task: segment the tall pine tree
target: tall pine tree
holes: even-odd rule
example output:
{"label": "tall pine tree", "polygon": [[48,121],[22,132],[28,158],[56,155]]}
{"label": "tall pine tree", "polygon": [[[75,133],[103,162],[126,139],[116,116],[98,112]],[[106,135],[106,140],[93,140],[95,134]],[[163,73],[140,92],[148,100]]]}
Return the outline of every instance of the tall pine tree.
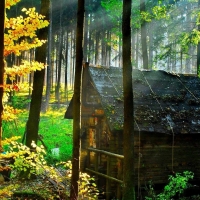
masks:
{"label": "tall pine tree", "polygon": [[134,179],[134,119],[133,115],[134,111],[133,98],[132,75],[131,51],[131,29],[130,25],[131,15],[131,9],[132,1],[130,0],[123,0],[123,5],[122,28],[122,52],[123,74],[123,80],[124,102],[124,122],[123,141],[124,147],[123,145],[124,157],[123,180],[124,182],[123,189],[123,200],[135,200]]}
{"label": "tall pine tree", "polygon": [[[29,117],[27,122],[26,133],[26,146],[31,147],[32,140],[33,142],[34,140],[37,144],[38,136],[39,122],[40,118],[40,114],[42,99],[43,88],[45,72],[45,69],[40,70],[42,71],[38,71],[38,70],[34,72],[33,89],[31,99],[30,109],[29,113]],[[47,43],[46,43],[40,47],[39,46],[36,50],[35,56],[35,60],[39,62],[44,63],[46,62],[46,55]],[[49,14],[50,0],[42,0],[41,3],[41,9],[40,14],[44,15],[45,16],[46,16],[47,21],[49,18]],[[48,26],[44,28],[39,30],[38,34],[38,38],[42,40],[47,40],[48,32]]]}
{"label": "tall pine tree", "polygon": [[81,76],[82,72],[83,52],[83,34],[84,14],[84,5],[85,1],[83,0],[78,0],[77,20],[76,39],[76,54],[75,75],[74,87],[73,106],[73,143],[72,172],[71,182],[70,199],[73,200],[77,200],[78,198],[78,182],[79,178],[80,160],[80,142],[81,122]]}

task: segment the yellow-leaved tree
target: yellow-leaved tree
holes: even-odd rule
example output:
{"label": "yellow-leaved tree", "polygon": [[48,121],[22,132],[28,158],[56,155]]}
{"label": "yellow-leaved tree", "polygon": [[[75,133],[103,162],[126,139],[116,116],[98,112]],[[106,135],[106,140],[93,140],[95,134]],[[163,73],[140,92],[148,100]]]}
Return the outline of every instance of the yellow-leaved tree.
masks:
{"label": "yellow-leaved tree", "polygon": [[[6,86],[5,81],[8,77],[11,80],[12,84],[14,84],[16,76],[24,76],[28,74],[33,71],[44,69],[45,65],[46,64],[33,61],[29,61],[23,60],[19,66],[7,66],[6,61],[5,62],[7,56],[12,54],[16,56],[20,56],[22,52],[42,46],[46,41],[44,40],[39,40],[36,33],[38,29],[41,29],[48,26],[49,22],[48,22],[43,15],[37,13],[35,8],[28,8],[30,9],[23,8],[21,15],[15,18],[8,18],[6,14],[6,10],[18,3],[21,0],[5,0],[5,10],[4,31],[4,46],[3,53],[5,66],[4,69],[3,83],[2,86],[4,95],[5,92],[18,88],[14,85],[7,85]],[[13,119],[15,114],[17,113],[15,109],[13,109],[4,102],[4,108],[1,113],[0,118],[0,125],[2,124],[2,120],[6,120]],[[0,136],[0,149],[2,149],[1,140],[2,140]],[[1,103],[3,100],[1,97],[0,99]],[[0,160],[2,156],[0,153]]]}

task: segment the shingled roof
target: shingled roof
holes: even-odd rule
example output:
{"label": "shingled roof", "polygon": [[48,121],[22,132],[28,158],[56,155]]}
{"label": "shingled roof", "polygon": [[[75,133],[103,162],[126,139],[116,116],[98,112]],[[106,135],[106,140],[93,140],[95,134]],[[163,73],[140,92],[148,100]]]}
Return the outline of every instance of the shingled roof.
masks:
{"label": "shingled roof", "polygon": [[[134,103],[135,129],[140,131],[151,132],[166,133],[170,134],[173,132],[176,134],[200,133],[200,78],[193,76],[176,75],[168,73],[164,71],[143,71],[135,69],[133,71],[133,83]],[[103,68],[105,67],[89,67],[89,72],[91,80],[99,95],[103,109],[104,109],[107,120],[111,130],[123,130],[123,97],[122,74],[122,69],[115,67]]]}

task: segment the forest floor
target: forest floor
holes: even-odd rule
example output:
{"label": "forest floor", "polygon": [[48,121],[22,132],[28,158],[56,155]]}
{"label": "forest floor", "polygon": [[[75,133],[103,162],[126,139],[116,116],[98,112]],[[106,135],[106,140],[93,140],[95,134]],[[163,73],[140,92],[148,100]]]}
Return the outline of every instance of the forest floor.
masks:
{"label": "forest floor", "polygon": [[[50,110],[45,113],[42,113],[41,115],[39,127],[39,135],[40,141],[39,139],[38,145],[39,145],[43,144],[47,153],[47,158],[46,156],[47,161],[51,164],[55,163],[57,161],[66,161],[71,159],[72,153],[72,129],[73,121],[68,119],[64,119],[64,114],[66,110],[66,105],[65,107],[61,107],[60,109],[55,108],[51,108]],[[3,122],[3,138],[9,138],[15,136],[19,136],[22,138],[17,141],[21,142],[24,134],[25,130],[26,123],[28,119],[28,112],[27,110],[23,110],[18,116],[18,118],[12,121]]]}
{"label": "forest floor", "polygon": [[[66,105],[62,105],[58,108],[55,103],[46,113],[41,113],[39,128],[39,139],[37,146],[44,145],[46,153],[45,158],[49,166],[53,166],[57,171],[58,175],[62,180],[66,175],[66,169],[57,167],[56,163],[62,162],[66,162],[71,159],[72,155],[72,129],[73,121],[68,119],[64,119],[64,115],[67,107]],[[2,182],[0,184],[0,189],[8,187],[13,191],[13,187],[17,187],[16,191],[12,196],[12,198],[2,198],[5,199],[56,199],[52,197],[59,196],[58,200],[59,199],[67,199],[67,197],[61,198],[62,195],[66,195],[66,191],[69,191],[69,181],[62,183],[64,182],[58,184],[55,180],[44,174],[36,177],[30,180],[22,180],[12,179],[12,171],[10,181]],[[27,119],[28,121],[28,110],[22,108],[20,113],[17,118],[11,121],[4,121],[2,126],[3,130],[3,139],[8,138],[15,136],[20,136],[18,142],[22,142],[22,139],[24,135]],[[9,149],[3,149],[6,151]]]}

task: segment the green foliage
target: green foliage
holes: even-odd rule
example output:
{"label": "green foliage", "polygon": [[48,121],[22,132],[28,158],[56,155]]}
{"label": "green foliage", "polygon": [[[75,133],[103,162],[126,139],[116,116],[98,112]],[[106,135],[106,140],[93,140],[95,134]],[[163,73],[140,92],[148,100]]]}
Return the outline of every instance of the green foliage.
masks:
{"label": "green foliage", "polygon": [[[43,141],[46,148],[47,153],[45,156],[45,158],[49,164],[54,164],[59,161],[65,161],[71,159],[72,153],[72,129],[73,121],[68,119],[64,119],[64,115],[66,108],[64,107],[65,108],[55,109],[49,109],[46,113],[42,113],[40,118],[39,131],[39,135],[42,140]],[[19,114],[17,119],[13,121],[7,122],[3,121],[3,138],[9,138],[13,136],[21,136],[22,139],[25,129],[26,123],[28,116],[28,112],[24,110],[24,112]],[[58,157],[53,156],[50,150],[57,147],[60,149],[60,153]],[[38,145],[42,144],[41,141],[38,141]]]}
{"label": "green foliage", "polygon": [[28,107],[28,105],[30,102],[31,101],[30,98],[29,98],[26,96],[17,96],[15,95],[11,97],[12,105],[14,108],[19,109],[24,109]]}
{"label": "green foliage", "polygon": [[[61,195],[65,200],[69,195],[69,191],[72,172],[72,165],[70,161],[66,162],[61,162],[54,167],[47,164],[45,157],[46,152],[43,146],[38,146],[32,141],[32,150],[24,145],[20,143],[16,142],[11,142],[10,149],[9,153],[13,155],[14,160],[14,164],[10,164],[12,171],[12,177],[9,186],[5,185],[0,188],[0,196],[3,200],[4,197],[10,197],[15,193],[25,192],[31,194],[37,194],[46,199],[55,199],[57,196],[60,200]],[[88,174],[80,172],[79,187],[79,199],[84,199],[95,200],[99,192],[96,186],[94,178],[90,177]],[[27,179],[33,178],[33,174],[37,178],[33,185],[33,180],[30,182],[20,175],[25,174]]]}
{"label": "green foliage", "polygon": [[182,173],[184,174],[176,173],[175,176],[169,176],[169,182],[164,188],[163,192],[159,194],[155,194],[154,188],[153,187],[151,182],[148,189],[147,189],[149,194],[148,197],[145,197],[145,200],[167,200],[171,199],[176,195],[178,195],[180,199],[181,194],[185,191],[184,190],[186,189],[191,186],[190,185],[188,182],[190,179],[193,179],[194,175],[193,173],[189,171],[186,171]]}
{"label": "green foliage", "polygon": [[[95,179],[91,177],[86,173],[84,173],[80,172],[78,184],[79,184],[79,198],[77,199],[84,199],[86,198],[90,200],[95,200],[97,197],[99,193],[98,188],[97,190],[97,185],[95,183]],[[67,172],[67,176],[69,179],[72,175],[72,165],[71,161],[67,161],[69,162],[61,162],[56,165],[61,165],[68,169]]]}
{"label": "green foliage", "polygon": [[108,0],[105,0],[101,1],[102,8],[103,6],[106,10],[107,11],[114,11],[114,10],[118,12],[113,12],[111,17],[113,18],[114,17],[121,17],[122,11],[122,9],[123,1],[119,0],[112,0],[106,1]]}
{"label": "green foliage", "polygon": [[200,39],[200,33],[197,29],[193,29],[193,30],[189,32],[185,32],[181,34],[179,39],[182,51],[185,52],[187,52],[190,44],[195,45],[197,45],[199,43]]}
{"label": "green foliage", "polygon": [[25,174],[26,179],[31,177],[31,175],[39,175],[43,173],[44,173],[45,167],[47,164],[44,158],[44,156],[46,153],[43,146],[38,147],[33,141],[32,144],[33,149],[32,150],[28,147],[20,143],[16,142],[11,142],[10,150],[9,153],[13,152],[17,152],[19,153],[15,155],[14,159],[15,161],[13,165],[11,165],[11,168],[16,171],[17,171],[17,175]]}
{"label": "green foliage", "polygon": [[11,197],[15,192],[21,190],[21,188],[23,192],[34,193],[42,194],[45,198],[52,199],[56,195],[55,191],[52,191],[51,188],[47,187],[45,183],[37,185],[29,185],[27,188],[27,182],[25,181],[33,177],[41,177],[43,181],[46,177],[47,177],[55,181],[58,185],[59,182],[60,184],[61,178],[54,167],[48,166],[46,160],[45,162],[44,156],[46,153],[43,146],[37,146],[33,141],[32,146],[32,150],[19,142],[11,141],[9,147],[10,147],[8,152],[6,152],[5,157],[8,156],[13,158],[14,162],[8,165],[12,171],[10,185],[6,184],[1,186],[0,191],[0,196],[3,200],[6,197]]}

